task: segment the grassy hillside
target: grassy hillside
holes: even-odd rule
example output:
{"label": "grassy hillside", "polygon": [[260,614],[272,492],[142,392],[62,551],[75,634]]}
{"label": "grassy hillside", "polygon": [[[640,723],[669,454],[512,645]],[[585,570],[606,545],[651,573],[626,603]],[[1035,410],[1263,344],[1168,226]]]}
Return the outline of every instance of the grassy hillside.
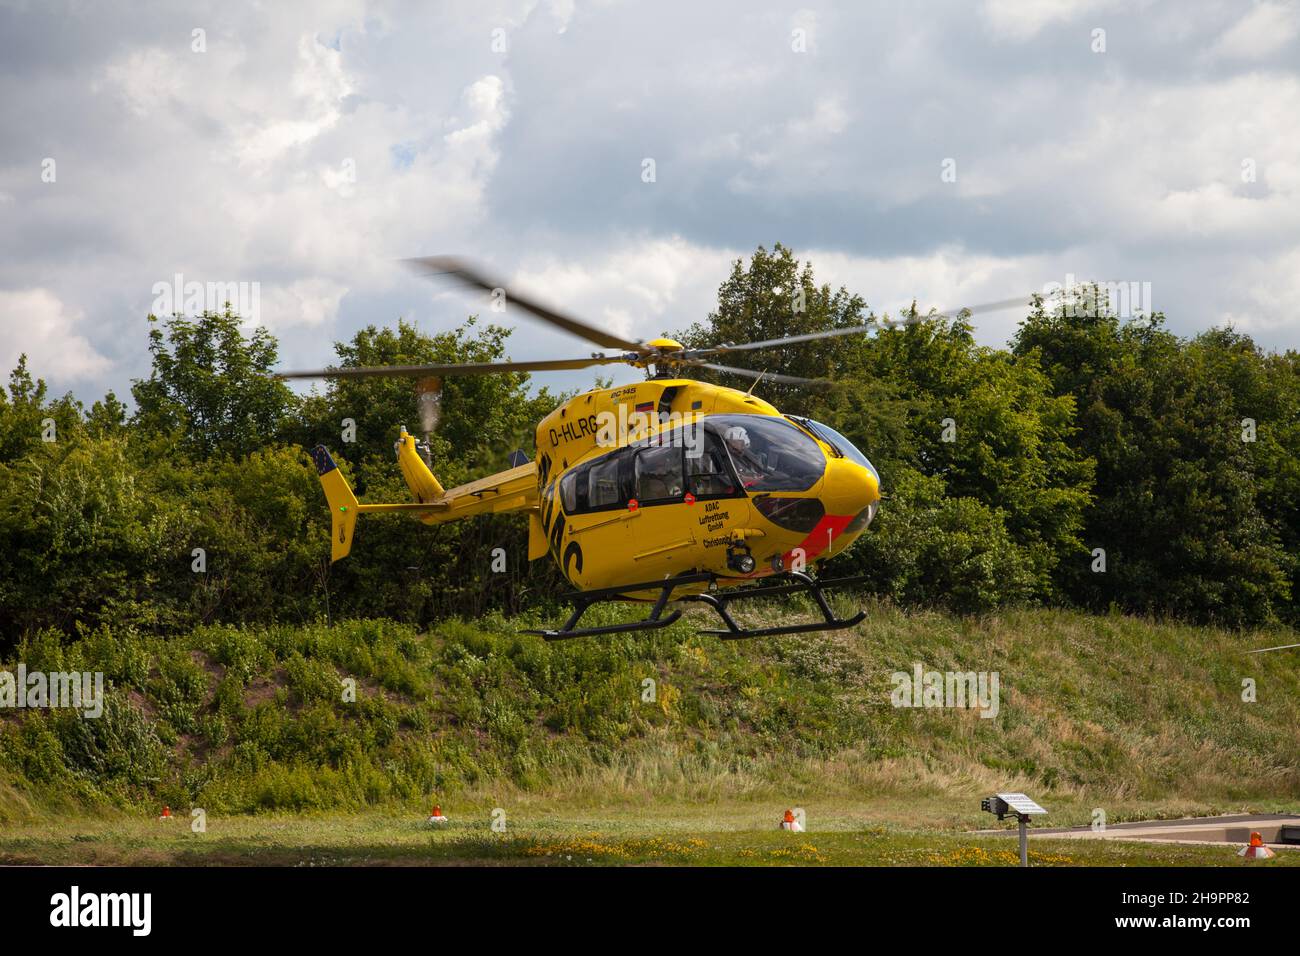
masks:
{"label": "grassy hillside", "polygon": [[[540,622],[520,619],[447,624],[427,634],[384,621],[352,621],[332,627],[203,628],[165,640],[99,630],[69,642],[47,632],[23,645],[16,656],[31,670],[102,670],[111,686],[101,720],[64,712],[0,710],[0,824],[35,824],[72,811],[79,817],[155,814],[161,804],[225,815],[265,811],[353,811],[377,805],[416,815],[434,799],[474,816],[498,806],[533,817],[555,804],[568,809],[619,807],[652,815],[673,806],[802,805],[862,809],[856,817],[942,826],[979,824],[978,798],[994,789],[1026,789],[1050,806],[1054,824],[1085,823],[1099,806],[1112,822],[1155,813],[1300,809],[1300,661],[1293,650],[1253,656],[1245,650],[1296,640],[1291,632],[1239,632],[1037,609],[972,620],[875,606],[856,631],[739,642],[695,635],[702,617],[655,634],[549,644],[517,630]],[[995,720],[957,709],[899,709],[890,705],[891,673],[925,669],[999,672],[1002,702]],[[749,613],[766,621],[806,613],[795,606],[772,605]],[[1257,702],[1242,702],[1243,678],[1256,681]],[[356,702],[343,700],[344,678],[356,679]],[[635,613],[610,607],[605,618]]]}

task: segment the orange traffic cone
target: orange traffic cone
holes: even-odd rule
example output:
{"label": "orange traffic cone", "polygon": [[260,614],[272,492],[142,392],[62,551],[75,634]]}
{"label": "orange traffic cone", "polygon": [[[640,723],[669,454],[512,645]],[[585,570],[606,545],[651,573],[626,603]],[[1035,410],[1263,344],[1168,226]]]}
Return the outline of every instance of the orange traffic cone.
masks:
{"label": "orange traffic cone", "polygon": [[1250,859],[1267,859],[1275,857],[1275,851],[1264,845],[1261,835],[1258,831],[1251,831],[1249,844],[1238,852],[1238,855]]}
{"label": "orange traffic cone", "polygon": [[161,816],[157,819],[161,821],[169,821],[174,819],[169,806],[164,806]]}
{"label": "orange traffic cone", "polygon": [[791,809],[786,809],[781,825],[781,829],[796,832],[802,832],[803,828]]}
{"label": "orange traffic cone", "polygon": [[448,818],[443,813],[439,805],[435,805],[427,821],[432,824],[444,824],[448,822]]}

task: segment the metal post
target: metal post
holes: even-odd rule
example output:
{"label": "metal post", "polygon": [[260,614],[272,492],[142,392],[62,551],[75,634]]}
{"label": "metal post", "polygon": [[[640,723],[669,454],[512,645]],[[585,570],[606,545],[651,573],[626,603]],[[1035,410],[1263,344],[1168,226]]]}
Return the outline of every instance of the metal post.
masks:
{"label": "metal post", "polygon": [[1027,828],[1028,816],[1025,814],[1018,814],[1019,826],[1019,835],[1020,865],[1023,867],[1028,867],[1027,841]]}

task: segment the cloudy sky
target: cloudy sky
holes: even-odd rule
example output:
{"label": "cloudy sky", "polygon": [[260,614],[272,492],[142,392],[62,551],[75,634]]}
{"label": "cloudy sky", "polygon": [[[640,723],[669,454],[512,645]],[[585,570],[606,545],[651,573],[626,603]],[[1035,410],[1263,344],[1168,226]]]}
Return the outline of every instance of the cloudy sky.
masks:
{"label": "cloudy sky", "polygon": [[[426,4],[332,0],[299,3],[0,2],[0,366],[7,371],[25,351],[36,373],[88,400],[148,372],[145,318],[167,283],[258,283],[258,319],[279,337],[285,368],[328,364],[334,342],[363,325],[408,317],[430,331],[456,327],[471,311],[501,320],[471,295],[407,274],[397,258],[457,251],[494,265],[512,284],[635,338],[681,328],[707,314],[731,259],[780,240],[814,263],[820,279],[858,291],[876,311],[1001,300],[1076,278],[1150,283],[1150,303],[1184,334],[1229,321],[1275,349],[1300,346],[1300,9],[1295,2],[1040,0],[903,3],[642,3],[578,0]],[[513,358],[585,356],[591,345],[510,314]],[[1019,316],[981,316],[980,340],[1004,344]],[[557,388],[590,384],[591,373],[543,378]]]}

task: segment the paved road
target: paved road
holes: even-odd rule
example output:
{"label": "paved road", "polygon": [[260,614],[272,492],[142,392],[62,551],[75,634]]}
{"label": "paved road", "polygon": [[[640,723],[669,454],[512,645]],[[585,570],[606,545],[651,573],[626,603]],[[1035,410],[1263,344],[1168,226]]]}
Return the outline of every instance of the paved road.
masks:
{"label": "paved road", "polygon": [[[1281,814],[1240,814],[1227,816],[1119,823],[1108,825],[1105,830],[1094,830],[1090,827],[1064,828],[1030,828],[1030,836],[1075,839],[1109,839],[1154,842],[1248,843],[1251,831],[1258,831],[1265,843],[1276,848],[1300,850],[1300,846],[1277,843],[1282,825],[1300,828],[1300,816]],[[1014,835],[1018,832],[1014,826],[1007,829],[978,831],[984,833]]]}

